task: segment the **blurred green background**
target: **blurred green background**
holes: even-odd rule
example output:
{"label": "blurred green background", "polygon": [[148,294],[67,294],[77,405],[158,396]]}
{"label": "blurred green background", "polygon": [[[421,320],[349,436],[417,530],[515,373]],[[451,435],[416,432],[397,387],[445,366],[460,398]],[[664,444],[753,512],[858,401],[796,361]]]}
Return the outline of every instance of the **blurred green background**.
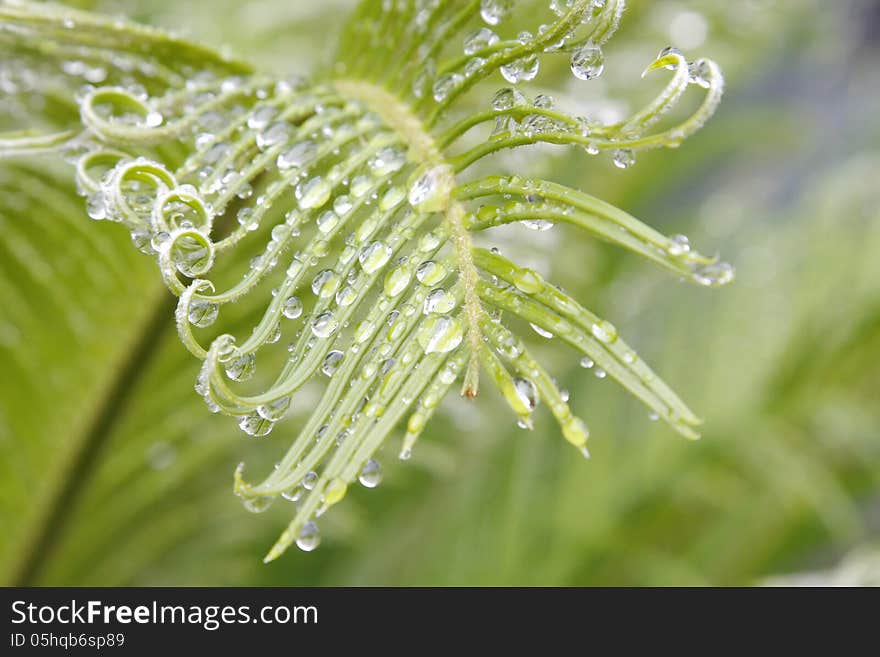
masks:
{"label": "blurred green background", "polygon": [[[537,347],[592,428],[592,461],[581,460],[564,442],[547,414],[532,433],[520,431],[498,397],[488,393],[475,404],[450,397],[408,464],[396,462],[396,443],[382,451],[386,477],[379,489],[355,491],[321,521],[323,544],[315,553],[292,552],[266,567],[260,559],[292,513],[281,500],[263,516],[246,513],[230,489],[236,463],[272,465],[305,417],[295,413],[264,442],[247,441],[230,419],[210,415],[192,388],[198,366],[179,343],[155,264],[132,249],[125,231],[87,221],[66,169],[41,161],[3,164],[0,176],[0,583],[71,585],[728,585],[767,583],[880,583],[880,129],[880,4],[871,1],[631,0],[619,32],[607,45],[607,69],[600,80],[574,86],[564,58],[546,64],[531,93],[547,88],[569,109],[612,116],[651,97],[663,80],[639,80],[640,71],[665,44],[718,60],[727,76],[727,95],[714,119],[678,150],[646,153],[626,172],[582,153],[534,150],[501,158],[499,167],[556,178],[618,205],[666,233],[686,233],[703,252],[718,250],[738,268],[735,284],[717,291],[686,285],[637,259],[559,228],[537,234],[517,227],[490,237],[514,259],[536,266],[614,324],[706,421],[703,441],[689,444],[655,422],[622,390],[580,368],[574,354],[549,341]],[[306,71],[326,62],[349,0],[196,0],[110,0],[72,3],[170,27],[281,72]]]}

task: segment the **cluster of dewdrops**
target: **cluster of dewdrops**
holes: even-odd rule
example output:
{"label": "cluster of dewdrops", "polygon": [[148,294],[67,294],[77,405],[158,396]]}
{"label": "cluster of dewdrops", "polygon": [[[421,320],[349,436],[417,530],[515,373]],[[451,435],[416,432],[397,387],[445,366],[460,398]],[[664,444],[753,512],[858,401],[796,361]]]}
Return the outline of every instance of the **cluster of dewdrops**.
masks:
{"label": "cluster of dewdrops", "polygon": [[[419,99],[429,91],[437,102],[442,102],[471,76],[485,69],[488,62],[486,57],[502,40],[491,28],[497,26],[509,15],[513,8],[513,0],[482,0],[479,14],[488,27],[481,27],[464,37],[463,49],[467,59],[461,69],[436,77],[433,61],[427,60],[422,72],[413,82],[413,92]],[[588,42],[573,49],[571,57],[572,72],[582,79],[590,79],[598,76],[604,67],[604,56],[600,46]],[[500,67],[500,73],[511,85],[534,80],[539,71],[540,61],[536,52],[506,63]],[[605,8],[606,0],[593,0],[584,17],[584,22],[588,22]],[[558,15],[564,14],[574,3],[570,0],[551,0],[550,7]],[[546,52],[569,50],[566,37],[544,48]],[[530,31],[522,31],[516,37],[516,41],[525,46],[536,38]],[[550,27],[543,24],[537,32],[540,36]],[[426,9],[421,12],[422,17],[429,15]],[[417,14],[416,25],[420,24]]]}
{"label": "cluster of dewdrops", "polygon": [[[430,92],[436,102],[442,103],[463,84],[468,77],[485,70],[488,56],[502,40],[492,28],[500,25],[513,9],[513,0],[481,0],[480,14],[486,26],[479,27],[464,38],[462,50],[467,60],[460,69],[436,77],[434,64],[429,58],[413,84],[413,91],[418,99]],[[545,52],[570,52],[570,70],[578,80],[589,81],[601,76],[605,67],[605,55],[601,45],[590,41],[569,46],[571,34],[543,48]],[[576,117],[577,128],[537,114],[529,116],[519,125],[508,117],[498,117],[495,134],[520,131],[528,135],[544,132],[562,132],[576,130],[584,137],[588,137],[596,122],[584,117]],[[508,83],[515,85],[534,80],[539,73],[540,61],[538,53],[532,53],[499,66],[499,72]],[[493,109],[504,110],[524,102],[522,93],[501,90],[493,102]],[[704,60],[698,60],[689,64],[690,81],[705,88],[709,86],[708,73]],[[629,148],[619,148],[611,152],[612,163],[618,168],[625,169],[635,164],[635,152]],[[607,0],[592,0],[582,19],[583,24],[591,22],[606,8]],[[573,7],[575,0],[551,0],[549,7],[558,17]],[[553,99],[544,94],[535,99],[535,106],[545,109],[553,109]],[[516,37],[517,42],[524,45],[534,41],[535,35],[523,30]],[[585,149],[591,155],[599,154],[599,148],[592,144],[588,144]],[[677,49],[670,47],[660,52],[660,57],[672,53],[681,54]],[[543,24],[538,30],[538,36],[543,34],[551,27]]]}
{"label": "cluster of dewdrops", "polygon": [[[276,267],[284,244],[299,235],[304,218],[313,217],[318,246],[294,254],[286,275],[289,281],[326,254],[335,230],[362,204],[387,214],[402,208],[406,217],[439,203],[448,191],[451,174],[441,167],[428,169],[408,187],[390,183],[393,176],[407,165],[406,153],[400,145],[379,147],[360,169],[343,176],[337,167],[316,176],[315,164],[329,153],[340,156],[342,145],[361,134],[384,133],[379,117],[354,102],[343,107],[355,119],[344,119],[340,108],[316,106],[316,116],[323,117],[324,128],[304,137],[294,137],[278,106],[260,104],[306,85],[284,81],[271,90],[255,89],[256,104],[249,108],[241,104],[201,114],[185,138],[195,145],[197,154],[175,174],[148,158],[122,158],[99,177],[97,188],[81,187],[91,219],[124,222],[139,250],[170,263],[185,279],[204,278],[213,264],[212,220],[223,213],[229,200],[250,201],[237,210],[238,231],[246,234],[258,228],[261,208],[292,187],[296,205],[271,232],[269,243],[252,261],[244,279]],[[389,335],[403,327],[404,315],[415,312],[425,316],[415,337],[425,353],[449,353],[461,344],[464,332],[460,319],[450,315],[459,303],[455,294],[442,284],[452,273],[451,267],[429,256],[441,247],[444,239],[436,230],[420,236],[410,260],[392,264],[392,246],[385,240],[371,237],[377,220],[367,219],[356,227],[339,258],[340,267],[321,269],[305,283],[317,300],[334,300],[338,310],[329,307],[310,320],[305,330],[316,340],[329,340],[348,324],[338,316],[360,299],[358,281],[387,268],[378,307],[386,307]],[[269,156],[280,177],[257,196],[252,186],[231,163],[237,135],[223,136],[228,125],[241,124],[240,135],[252,134],[259,156]],[[162,99],[150,99],[142,88],[127,89],[148,111],[106,116],[110,123],[148,129],[166,125],[170,114],[158,111]],[[240,418],[239,427],[250,436],[265,437],[290,408],[291,397],[283,397]],[[219,304],[195,297],[185,307],[185,320],[195,327],[206,328],[217,322]],[[254,352],[238,355],[233,349],[223,363],[224,374],[232,381],[247,381],[255,375],[256,361]],[[250,82],[233,78],[213,83],[217,90],[197,93],[183,110],[194,112],[224,93],[232,93]],[[302,298],[286,292],[283,283],[272,295],[284,294],[280,317],[295,321],[305,314]],[[423,298],[416,308],[391,309],[412,281],[417,281]],[[378,329],[377,323],[364,320],[353,329],[351,351],[357,351]],[[358,480],[370,489],[381,482],[381,467],[373,458],[363,465]],[[324,356],[319,372],[332,378],[347,354],[335,348]],[[313,471],[284,497],[297,500],[318,477]],[[312,524],[304,528],[299,547],[316,546],[317,531]],[[281,322],[264,339],[269,345],[281,339]],[[95,144],[77,157],[87,160],[103,150]],[[196,390],[210,401],[208,382],[199,380]],[[396,366],[391,357],[382,363],[383,373]],[[291,359],[301,346],[296,339],[290,346]],[[340,273],[347,263],[356,263],[347,276]],[[333,188],[344,184],[347,193],[334,195]],[[191,81],[193,90],[209,80]],[[197,180],[196,184],[179,184],[178,180]]]}

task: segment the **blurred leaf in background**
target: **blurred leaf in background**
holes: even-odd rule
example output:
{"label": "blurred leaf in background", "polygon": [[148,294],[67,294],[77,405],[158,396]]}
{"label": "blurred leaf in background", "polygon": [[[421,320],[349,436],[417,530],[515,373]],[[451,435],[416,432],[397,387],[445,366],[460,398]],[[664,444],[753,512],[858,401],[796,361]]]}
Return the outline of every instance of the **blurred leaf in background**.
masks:
{"label": "blurred leaf in background", "polygon": [[[715,119],[679,150],[647,153],[628,171],[561,149],[534,149],[517,164],[596,194],[671,233],[688,233],[697,244],[719,244],[739,271],[733,286],[712,293],[684,286],[615,251],[560,228],[490,243],[560,281],[616,324],[706,420],[703,441],[690,444],[651,422],[640,405],[581,367],[574,355],[549,341],[540,349],[593,429],[592,461],[573,458],[546,416],[531,433],[520,431],[490,394],[478,405],[450,398],[409,464],[396,464],[389,449],[384,485],[360,493],[326,519],[322,549],[262,566],[260,557],[289,513],[278,505],[262,516],[247,515],[231,491],[231,471],[244,454],[270,465],[280,454],[276,443],[247,443],[230,423],[209,414],[192,388],[196,366],[180,344],[171,319],[173,308],[149,261],[133,251],[124,232],[90,224],[65,172],[34,160],[0,167],[0,364],[0,577],[4,583],[107,585],[499,584],[580,585],[749,584],[793,572],[831,570],[853,548],[867,555],[880,541],[880,367],[880,124],[880,8],[867,1],[835,2],[632,1],[618,36],[608,45],[606,74],[592,85],[565,88],[565,103],[613,118],[657,91],[637,75],[663,45],[699,48],[719,61],[728,76],[728,93]],[[350,2],[187,2],[127,0],[71,3],[178,30],[241,54],[276,72],[307,70],[326,64],[327,48]],[[554,90],[570,80],[565,61],[536,80]],[[876,559],[864,559],[862,581],[876,581]],[[276,433],[291,436],[302,417],[292,416]]]}

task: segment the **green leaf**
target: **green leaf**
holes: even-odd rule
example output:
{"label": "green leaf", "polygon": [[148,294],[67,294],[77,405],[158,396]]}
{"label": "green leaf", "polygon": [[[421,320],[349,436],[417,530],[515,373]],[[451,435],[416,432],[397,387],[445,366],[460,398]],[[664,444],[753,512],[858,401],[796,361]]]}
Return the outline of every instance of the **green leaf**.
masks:
{"label": "green leaf", "polygon": [[[312,80],[252,74],[251,67],[164,33],[80,12],[23,3],[0,9],[4,54],[27,72],[12,81],[11,114],[20,120],[39,99],[44,133],[10,130],[3,138],[4,158],[58,149],[76,164],[76,182],[91,218],[123,224],[137,249],[156,259],[161,279],[175,297],[176,332],[191,355],[203,362],[194,387],[211,412],[232,416],[247,435],[261,439],[302,403],[302,392],[317,379],[324,389],[287,452],[261,483],[247,482],[243,463],[235,472],[234,490],[251,512],[264,512],[278,497],[300,502],[293,519],[265,558],[270,562],[295,543],[308,552],[320,542],[314,520],[340,501],[355,480],[369,487],[379,469],[374,457],[401,420],[410,415],[401,455],[406,460],[432,412],[460,376],[465,397],[476,397],[483,363],[523,424],[541,402],[547,405],[566,439],[585,454],[589,432],[549,373],[517,334],[523,319],[547,338],[555,334],[595,362],[681,434],[696,439],[697,417],[617,335],[617,330],[531,270],[474,246],[473,232],[514,222],[571,224],[705,286],[723,285],[733,278],[733,267],[693,252],[687,238],[663,236],[621,210],[575,190],[547,181],[466,174],[473,164],[500,150],[543,143],[578,146],[590,154],[612,149],[615,165],[629,167],[637,150],[677,146],[704,123],[720,101],[723,82],[718,66],[706,59],[689,64],[680,53],[666,48],[648,69],[672,67],[675,76],[653,101],[624,121],[604,126],[557,110],[546,95],[529,102],[521,92],[504,89],[492,100],[493,111],[459,120],[455,102],[496,71],[512,83],[532,80],[544,55],[569,51],[576,78],[593,77],[578,68],[585,47],[593,58],[618,25],[624,3],[575,0],[539,31],[506,38],[467,37],[464,58],[446,46],[487,15],[480,2],[416,5],[363,1],[343,33],[334,73]],[[123,351],[111,392],[80,442],[68,481],[75,502],[78,471],[88,468],[142,381],[137,376],[156,351],[162,312],[171,310],[166,299],[150,307],[150,322]],[[37,525],[34,556],[19,569],[22,580],[35,578],[70,503],[63,488]],[[651,135],[648,131],[683,95],[690,83],[705,91],[691,118]],[[155,550],[190,525],[181,512],[136,549]],[[148,447],[148,458],[161,463],[173,451],[190,452],[165,441]],[[192,450],[195,463],[226,454],[225,442]],[[496,128],[479,146],[468,146],[465,134],[488,123]],[[113,490],[126,481],[122,463],[107,483]],[[83,76],[101,85],[77,88]]]}

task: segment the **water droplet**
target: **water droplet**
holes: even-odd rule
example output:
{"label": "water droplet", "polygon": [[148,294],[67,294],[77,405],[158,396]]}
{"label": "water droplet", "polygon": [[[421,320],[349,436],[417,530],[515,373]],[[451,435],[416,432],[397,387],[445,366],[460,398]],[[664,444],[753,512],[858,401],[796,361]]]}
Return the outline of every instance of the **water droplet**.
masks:
{"label": "water droplet", "polygon": [[490,29],[485,27],[481,27],[467,36],[464,41],[464,54],[471,55],[482,49],[492,46],[499,42],[499,37]]}
{"label": "water droplet", "polygon": [[531,328],[539,335],[545,338],[550,339],[554,337],[553,333],[545,329],[544,328],[533,323],[530,323]]}
{"label": "water droplet", "polygon": [[575,51],[572,55],[570,64],[572,73],[579,79],[584,80],[591,80],[601,75],[604,69],[605,61],[604,54],[600,46],[588,43]]}
{"label": "water droplet", "polygon": [[717,287],[725,285],[732,281],[735,275],[734,267],[728,263],[720,261],[696,267],[693,272],[692,276],[694,281],[702,285],[710,287]]}
{"label": "water droplet", "polygon": [[316,472],[310,470],[304,477],[301,483],[302,487],[307,491],[312,491],[319,478]]}
{"label": "water droplet", "polygon": [[327,210],[316,219],[316,224],[319,231],[324,234],[331,232],[339,223],[339,216],[332,210]]}
{"label": "water droplet", "polygon": [[412,274],[410,269],[403,267],[397,267],[389,272],[386,276],[384,282],[384,290],[386,295],[393,298],[399,295],[406,289],[410,282]]}
{"label": "water droplet", "polygon": [[239,427],[248,435],[254,437],[262,437],[268,435],[272,430],[275,423],[264,418],[257,413],[254,413],[249,415],[242,417],[239,423]]}
{"label": "water droplet", "polygon": [[426,353],[446,353],[456,348],[461,342],[463,338],[463,329],[459,320],[446,316],[435,316],[427,319],[419,329],[417,336],[418,341]]}
{"label": "water droplet", "polygon": [[504,17],[508,14],[512,6],[512,0],[481,0],[480,7],[480,14],[483,20],[488,24],[493,26],[499,24]]}
{"label": "water droplet", "polygon": [[420,283],[426,286],[432,287],[437,285],[445,279],[449,272],[445,265],[432,261],[427,261],[420,264],[416,270],[416,277]]}
{"label": "water droplet", "polygon": [[689,82],[692,84],[696,84],[703,88],[708,88],[712,85],[710,81],[712,74],[711,69],[707,61],[703,59],[688,64],[689,78]]}
{"label": "water droplet", "polygon": [[521,268],[516,271],[513,276],[513,282],[517,289],[527,294],[534,294],[540,292],[544,287],[544,283],[538,274],[533,270],[525,268]]}
{"label": "water droplet", "polygon": [[600,341],[607,344],[614,342],[617,338],[617,330],[611,323],[603,320],[593,324],[591,328],[592,335]]}
{"label": "water droplet", "polygon": [[352,180],[349,187],[351,194],[356,198],[361,198],[370,192],[373,186],[373,179],[366,175],[359,175]]}
{"label": "water droplet", "polygon": [[303,525],[296,540],[296,544],[298,548],[305,552],[310,552],[314,550],[319,546],[321,539],[317,525],[310,520]]}
{"label": "water droplet", "polygon": [[530,220],[522,220],[520,223],[524,226],[532,230],[539,231],[544,231],[548,230],[554,226],[553,222],[545,220],[535,219]]}
{"label": "water droplet", "polygon": [[279,154],[276,163],[279,169],[284,170],[294,168],[301,168],[313,160],[317,153],[318,148],[314,142],[309,141],[305,141],[297,144]]}
{"label": "water droplet", "polygon": [[252,497],[243,499],[242,504],[246,510],[252,513],[263,513],[271,506],[275,498],[267,496],[263,496],[259,497]]}
{"label": "water droplet", "polygon": [[464,82],[464,77],[458,73],[451,73],[438,78],[435,82],[432,88],[432,93],[435,101],[440,102],[444,101],[448,96]]}
{"label": "water droplet", "polygon": [[251,353],[243,355],[228,362],[225,367],[225,371],[228,378],[237,381],[244,381],[252,377],[255,371],[256,364],[255,361],[255,355]]}
{"label": "water droplet", "polygon": [[612,154],[614,165],[621,169],[627,169],[635,163],[635,159],[634,152],[630,149],[616,149]]}
{"label": "water droplet", "polygon": [[453,310],[456,304],[456,300],[454,295],[442,288],[438,288],[431,291],[425,299],[423,306],[423,314],[445,314]]}
{"label": "water droplet", "polygon": [[356,328],[353,337],[355,343],[361,344],[367,340],[375,330],[375,325],[369,321],[365,320],[360,322]]}
{"label": "water droplet", "polygon": [[333,335],[339,327],[339,322],[335,317],[332,311],[328,310],[317,316],[312,322],[311,329],[314,335],[319,338],[327,338]]}
{"label": "water droplet", "polygon": [[281,496],[285,499],[291,502],[296,502],[300,500],[305,490],[300,486],[297,485],[288,490],[281,493]]}
{"label": "water droplet", "polygon": [[448,165],[438,165],[422,173],[411,186],[408,193],[409,203],[417,210],[424,212],[435,212],[445,209],[449,195],[455,183],[452,167]]}
{"label": "water droplet", "polygon": [[325,269],[317,274],[312,281],[311,287],[314,294],[320,298],[328,298],[334,295],[339,286],[341,280],[339,275],[333,269]]}
{"label": "water droplet", "polygon": [[193,299],[189,305],[187,316],[190,323],[195,326],[201,328],[208,327],[216,321],[219,311],[219,307],[215,304],[203,299]]}
{"label": "water droplet", "polygon": [[179,234],[170,244],[169,258],[178,270],[186,276],[193,278],[203,274],[209,270],[213,262],[213,249],[205,237],[199,233],[188,232],[183,234]]}
{"label": "water droplet", "polygon": [[353,205],[349,196],[347,195],[342,195],[335,198],[333,204],[333,209],[340,217],[345,215],[352,209]]}
{"label": "water droplet", "polygon": [[375,459],[369,459],[362,469],[359,475],[359,481],[365,488],[375,488],[380,484],[383,478],[383,474],[381,466]]}
{"label": "water droplet", "polygon": [[605,378],[607,374],[605,370],[598,367],[594,369],[594,373],[596,377],[600,379],[604,379]]}
{"label": "water droplet", "polygon": [[275,324],[274,329],[271,329],[268,335],[265,340],[265,344],[272,344],[276,343],[280,339],[282,331],[281,330],[280,322]]}
{"label": "water droplet", "polygon": [[272,147],[280,144],[287,140],[289,133],[289,125],[284,122],[276,122],[271,125],[265,130],[257,134],[256,139],[256,144],[260,150],[266,150]]}
{"label": "water droplet", "polygon": [[287,396],[278,399],[267,404],[261,405],[257,408],[257,413],[264,419],[274,422],[281,420],[285,415],[289,409],[291,404],[291,398]]}
{"label": "water droplet", "polygon": [[505,88],[498,91],[492,99],[492,108],[497,111],[503,111],[508,110],[516,106],[525,105],[527,101],[525,96],[520,91],[509,88]]}
{"label": "water droplet", "polygon": [[384,176],[399,170],[406,164],[406,155],[404,151],[394,147],[385,147],[369,160],[368,165],[375,175],[380,176]]}
{"label": "water droplet", "polygon": [[369,274],[376,272],[387,263],[392,254],[392,248],[380,241],[375,241],[363,248],[359,254],[358,259],[364,271]]}
{"label": "water droplet", "polygon": [[668,253],[673,256],[681,256],[689,253],[691,249],[689,240],[685,235],[677,234],[670,237],[671,243],[667,249]]}
{"label": "water droplet", "polygon": [[341,307],[346,307],[351,305],[357,301],[358,295],[354,287],[347,285],[338,291],[335,298],[337,305]]}
{"label": "water droplet", "polygon": [[594,367],[594,361],[587,356],[585,356],[580,359],[579,363],[582,368],[588,369]]}
{"label": "water droplet", "polygon": [[405,189],[398,186],[396,186],[389,189],[383,196],[379,204],[380,210],[387,212],[397,207],[407,196]]}
{"label": "water droplet", "polygon": [[296,187],[295,194],[301,209],[311,209],[323,206],[329,199],[332,191],[331,186],[323,177],[318,176],[300,184]]}
{"label": "water droplet", "polygon": [[285,302],[282,311],[284,316],[289,319],[297,319],[302,313],[302,302],[295,296],[289,296]]}
{"label": "water droplet", "polygon": [[538,393],[535,385],[531,380],[519,377],[513,379],[514,390],[518,399],[526,409],[530,412],[536,408],[538,400]]}
{"label": "water droplet", "polygon": [[322,362],[321,369],[322,373],[331,378],[339,366],[345,355],[343,351],[337,350],[330,350],[324,358]]}
{"label": "water droplet", "polygon": [[263,106],[258,108],[248,117],[247,122],[248,128],[258,131],[264,130],[275,117],[278,111],[273,107],[269,106]]}
{"label": "water droplet", "polygon": [[529,55],[508,63],[500,67],[500,72],[507,81],[512,84],[517,84],[524,81],[528,82],[532,80],[537,76],[540,65],[540,61],[536,55]]}
{"label": "water droplet", "polygon": [[107,218],[107,209],[105,199],[103,192],[99,190],[88,197],[86,204],[87,215],[94,220],[102,220]]}
{"label": "water droplet", "polygon": [[152,128],[159,127],[164,121],[164,117],[160,112],[156,111],[149,111],[144,117],[143,121],[145,126]]}

